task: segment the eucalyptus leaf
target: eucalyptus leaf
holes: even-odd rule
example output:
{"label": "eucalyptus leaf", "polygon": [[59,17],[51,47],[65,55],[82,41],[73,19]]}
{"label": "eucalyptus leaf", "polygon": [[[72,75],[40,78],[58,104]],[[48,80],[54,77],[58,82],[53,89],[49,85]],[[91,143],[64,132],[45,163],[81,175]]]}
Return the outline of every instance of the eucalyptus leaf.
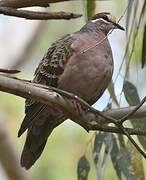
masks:
{"label": "eucalyptus leaf", "polygon": [[87,180],[88,179],[88,175],[90,170],[90,165],[86,157],[84,156],[82,156],[79,161],[78,164],[77,170],[78,180]]}
{"label": "eucalyptus leaf", "polygon": [[142,8],[142,12],[141,10],[143,17],[145,15],[146,9],[146,0],[144,0]]}
{"label": "eucalyptus leaf", "polygon": [[[137,89],[136,88],[131,82],[127,81],[125,81],[124,84],[123,90],[125,97],[127,101],[130,106],[135,106],[140,103],[140,100]],[[141,118],[143,119],[137,119],[131,120],[131,122],[134,128],[141,128],[146,129],[146,118]],[[141,144],[146,151],[146,137],[142,136],[138,136],[138,139]]]}
{"label": "eucalyptus leaf", "polygon": [[144,32],[143,38],[142,49],[142,57],[141,59],[142,63],[141,61],[142,65],[142,69],[145,65],[146,61],[146,25],[145,23]]}
{"label": "eucalyptus leaf", "polygon": [[127,180],[137,180],[136,176],[135,175],[134,170],[132,165],[131,156],[127,149],[124,148],[120,149],[120,150],[117,157],[117,162],[119,167],[123,173]]}
{"label": "eucalyptus leaf", "polygon": [[117,143],[116,139],[114,135],[112,135],[113,142],[113,146],[110,155],[111,153],[111,158],[114,168],[119,179],[121,180],[121,170],[118,163],[118,157],[117,159],[118,155],[118,154],[120,150]]}
{"label": "eucalyptus leaf", "polygon": [[[98,180],[102,180],[103,178],[104,173],[107,163],[109,159],[109,157],[112,147],[113,144],[112,139],[112,134],[110,133],[103,133],[99,132],[96,136],[94,143],[94,149],[93,153],[94,157],[94,161],[96,169],[96,173]],[[104,151],[103,156],[101,153],[102,147],[104,144]]]}
{"label": "eucalyptus leaf", "polygon": [[144,170],[142,159],[142,157],[140,153],[139,153],[135,147],[134,148],[130,141],[128,141],[127,146],[129,152],[131,156],[131,161],[133,168],[134,171],[133,171],[137,179],[142,180],[144,180],[145,179]]}
{"label": "eucalyptus leaf", "polygon": [[108,90],[112,99],[119,108],[119,104],[115,93],[114,85],[113,81],[111,81],[108,87]]}
{"label": "eucalyptus leaf", "polygon": [[97,164],[99,157],[102,146],[104,142],[104,138],[106,137],[106,133],[100,132],[96,134],[94,142],[94,147],[93,151],[94,163]]}
{"label": "eucalyptus leaf", "polygon": [[106,168],[105,167],[109,159],[109,156],[111,152],[113,146],[113,142],[112,135],[111,133],[106,133],[107,135],[104,140],[105,148],[103,158],[102,164],[102,168]]}
{"label": "eucalyptus leaf", "polygon": [[134,0],[128,0],[128,8],[127,12],[126,25],[126,34],[128,34],[128,29],[130,21],[130,19],[132,11],[133,4]]}
{"label": "eucalyptus leaf", "polygon": [[123,90],[125,97],[127,101],[130,106],[135,106],[140,103],[140,100],[137,89],[131,82],[127,81],[124,82]]}

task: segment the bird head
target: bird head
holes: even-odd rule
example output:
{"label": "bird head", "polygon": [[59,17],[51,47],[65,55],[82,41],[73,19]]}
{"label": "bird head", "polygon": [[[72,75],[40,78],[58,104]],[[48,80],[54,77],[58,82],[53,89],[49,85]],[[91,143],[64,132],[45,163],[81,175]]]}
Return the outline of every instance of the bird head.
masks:
{"label": "bird head", "polygon": [[107,12],[101,12],[103,13],[99,13],[95,15],[91,18],[89,22],[90,22],[96,25],[98,29],[102,30],[106,35],[110,30],[115,29],[125,30],[124,29],[124,28],[116,22],[116,17]]}

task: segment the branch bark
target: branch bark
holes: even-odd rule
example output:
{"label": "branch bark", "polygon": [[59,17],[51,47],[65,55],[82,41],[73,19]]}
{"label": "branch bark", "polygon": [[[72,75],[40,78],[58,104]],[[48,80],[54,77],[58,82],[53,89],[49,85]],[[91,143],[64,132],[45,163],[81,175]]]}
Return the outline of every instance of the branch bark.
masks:
{"label": "branch bark", "polygon": [[[31,83],[23,80],[17,79],[16,79],[2,75],[0,75],[0,91],[1,91],[9,93],[25,98],[34,98],[34,99],[54,108],[57,110],[62,110],[63,113],[69,118],[75,122],[80,125],[88,131],[91,130],[97,130],[109,132],[119,133],[124,134],[121,130],[116,127],[112,127],[107,125],[107,121],[100,117],[95,113],[91,111],[90,110],[86,111],[87,109],[80,112],[77,111],[71,102],[69,98],[62,96],[58,93],[50,89],[46,86],[42,87],[38,87],[38,84]],[[127,112],[132,112],[135,107],[132,107],[128,108],[124,108],[115,110],[111,110],[107,112],[102,113],[107,116],[116,117],[116,119],[120,118],[127,114]],[[131,135],[146,135],[146,131],[142,129],[139,129],[125,128],[127,132]],[[144,106],[138,110],[131,118],[144,117],[146,116],[145,110],[146,106]]]}
{"label": "branch bark", "polygon": [[28,7],[37,6],[44,7],[48,7],[49,5],[49,3],[54,3],[66,1],[71,1],[69,0],[34,0],[36,1],[32,0],[4,0],[0,1],[0,6],[7,7],[19,8]]}
{"label": "branch bark", "polygon": [[4,14],[5,15],[17,17],[22,18],[33,20],[40,20],[57,19],[64,19],[68,20],[72,18],[77,18],[83,16],[80,14],[76,14],[68,12],[42,12],[34,11],[22,10],[18,10],[13,8],[7,7],[0,7],[0,14]]}

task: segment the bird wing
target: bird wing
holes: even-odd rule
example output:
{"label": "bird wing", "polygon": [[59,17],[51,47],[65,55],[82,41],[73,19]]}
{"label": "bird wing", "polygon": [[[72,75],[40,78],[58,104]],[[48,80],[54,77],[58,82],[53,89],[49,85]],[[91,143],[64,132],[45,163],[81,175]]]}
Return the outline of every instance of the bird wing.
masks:
{"label": "bird wing", "polygon": [[[43,58],[35,72],[35,76],[33,80],[33,82],[49,86],[57,87],[59,85],[57,84],[59,76],[63,73],[65,65],[67,61],[71,55],[71,48],[68,47],[71,46],[73,39],[71,35],[66,35],[66,36],[60,39],[54,43],[52,45],[48,50],[44,57]],[[48,109],[48,106],[45,105],[32,99],[26,99],[26,103],[25,110],[26,115],[22,123],[18,133],[18,137],[20,137],[25,131],[39,115],[41,113],[47,109]]]}
{"label": "bird wing", "polygon": [[[18,133],[18,137],[22,135],[23,132],[27,129],[28,129],[27,136],[23,151],[22,150],[21,161],[21,165],[27,169],[29,169],[35,162],[40,156],[44,148],[47,141],[48,136],[49,136],[55,127],[56,127],[66,119],[64,115],[58,111],[58,112],[54,110],[50,107],[46,105],[36,101],[32,99],[27,99],[26,102],[26,107],[25,111],[26,115],[21,125],[20,129]],[[57,41],[51,46],[36,70],[35,75],[33,82],[42,84],[50,86],[58,87],[58,84],[57,84],[59,76],[63,73],[65,65],[72,53],[71,50],[70,46],[72,43],[73,39],[71,35],[68,35]]]}

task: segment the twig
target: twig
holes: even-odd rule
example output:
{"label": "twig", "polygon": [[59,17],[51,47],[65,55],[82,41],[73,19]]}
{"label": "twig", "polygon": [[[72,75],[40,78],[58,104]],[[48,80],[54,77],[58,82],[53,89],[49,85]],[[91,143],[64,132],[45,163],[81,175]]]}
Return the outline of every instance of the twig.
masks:
{"label": "twig", "polygon": [[[124,117],[131,112],[133,112],[136,107],[137,106],[130,106],[132,107],[122,108],[121,108],[109,110],[106,112],[104,113],[108,116],[111,116],[119,121],[122,117]],[[144,105],[134,113],[133,116],[130,117],[130,120],[133,121],[139,121],[143,118],[146,118],[146,105]],[[101,121],[104,123],[104,120],[103,117]],[[107,122],[106,120],[105,123]]]}
{"label": "twig", "polygon": [[71,1],[69,0],[4,0],[0,1],[0,6],[7,7],[19,8],[30,7],[34,6],[47,7],[49,6],[49,3],[54,3],[66,1]]}
{"label": "twig", "polygon": [[22,18],[33,20],[40,20],[57,19],[64,19],[68,20],[73,18],[77,18],[83,16],[80,14],[76,14],[68,12],[40,12],[36,11],[22,10],[18,10],[13,8],[7,7],[0,7],[0,14],[4,14],[5,15],[17,17]]}
{"label": "twig", "polygon": [[20,71],[19,70],[11,69],[1,69],[0,67],[0,73],[4,73],[13,74],[20,73]]}
{"label": "twig", "polygon": [[131,118],[132,115],[143,105],[146,101],[146,97],[144,97],[142,101],[135,107],[136,108],[132,110],[134,111],[129,112],[127,115],[120,119],[119,118],[119,123],[123,123],[125,121],[129,118]]}
{"label": "twig", "polygon": [[133,111],[129,113],[118,121],[116,124],[119,129],[126,135],[129,140],[135,147],[140,154],[146,159],[146,155],[144,151],[139,147],[141,146],[138,146],[138,145],[130,135],[128,131],[124,128],[123,123],[125,121],[129,118],[143,105],[146,100],[146,96],[141,102],[140,104],[136,106],[136,107]]}
{"label": "twig", "polygon": [[144,151],[139,147],[141,146],[138,146],[138,145],[130,135],[128,131],[127,132],[127,128],[126,130],[122,125],[118,124],[119,129],[126,135],[129,140],[135,147],[142,156],[146,159],[146,155]]}
{"label": "twig", "polygon": [[[124,135],[126,134],[118,129],[120,128],[110,126],[102,125],[99,130],[98,127],[94,126],[92,130],[97,130],[105,132],[117,133],[120,134]],[[133,129],[129,128],[125,128],[129,135],[136,135],[145,136],[146,135],[146,131],[142,129],[138,128]]]}

